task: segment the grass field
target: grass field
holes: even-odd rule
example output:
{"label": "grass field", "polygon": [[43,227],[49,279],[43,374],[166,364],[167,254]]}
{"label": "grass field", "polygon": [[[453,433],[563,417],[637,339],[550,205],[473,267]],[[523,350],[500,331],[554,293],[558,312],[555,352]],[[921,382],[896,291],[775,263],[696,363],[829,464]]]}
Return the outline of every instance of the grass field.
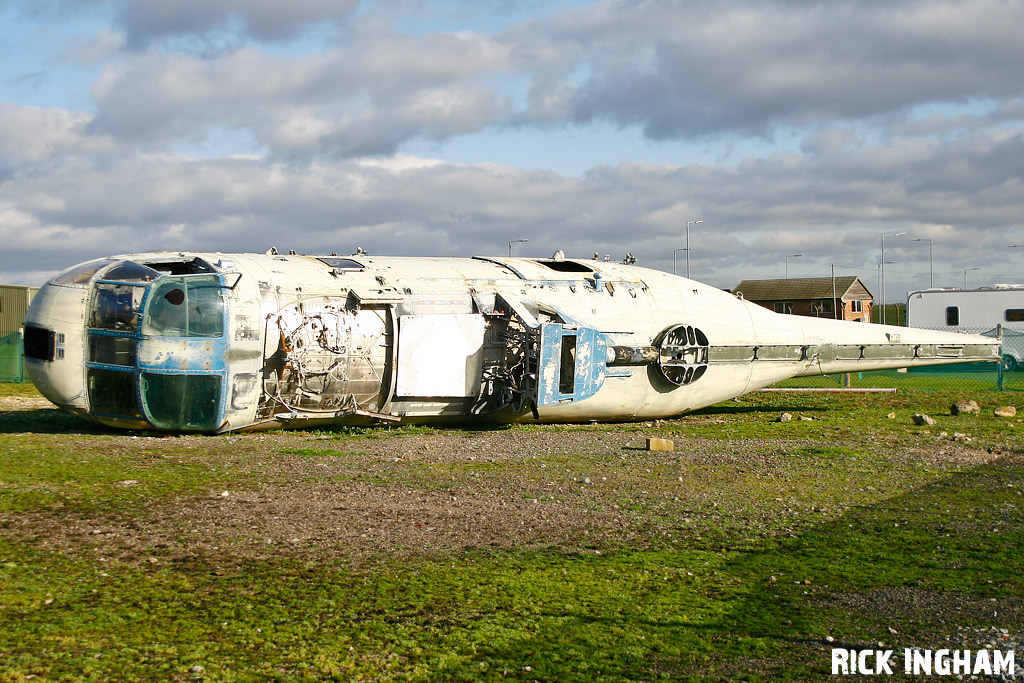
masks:
{"label": "grass field", "polygon": [[[1011,392],[902,391],[894,395],[755,394],[673,420],[625,425],[520,426],[493,430],[402,428],[178,437],[102,430],[48,407],[28,385],[0,385],[0,681],[398,681],[809,681],[828,679],[831,647],[1015,648],[1024,634],[1024,423],[991,412],[1019,396]],[[982,415],[950,416],[949,405],[961,396],[977,399]],[[675,452],[647,452],[644,438],[673,438]],[[931,428],[911,424],[918,411],[938,420]]]}

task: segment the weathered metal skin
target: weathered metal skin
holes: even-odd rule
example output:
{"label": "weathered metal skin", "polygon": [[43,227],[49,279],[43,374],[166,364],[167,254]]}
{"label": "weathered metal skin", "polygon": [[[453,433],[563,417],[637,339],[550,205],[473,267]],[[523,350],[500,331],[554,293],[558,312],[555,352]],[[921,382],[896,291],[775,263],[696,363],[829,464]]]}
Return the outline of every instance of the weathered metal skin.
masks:
{"label": "weathered metal skin", "polygon": [[517,422],[627,421],[667,417],[698,409],[795,376],[999,359],[999,341],[987,337],[779,315],[699,282],[640,267],[585,260],[505,258],[427,258],[150,252],[105,258],[76,266],[50,280],[36,296],[26,322],[26,361],[31,380],[50,401],[73,413],[115,427],[206,433],[315,425],[470,421]]}

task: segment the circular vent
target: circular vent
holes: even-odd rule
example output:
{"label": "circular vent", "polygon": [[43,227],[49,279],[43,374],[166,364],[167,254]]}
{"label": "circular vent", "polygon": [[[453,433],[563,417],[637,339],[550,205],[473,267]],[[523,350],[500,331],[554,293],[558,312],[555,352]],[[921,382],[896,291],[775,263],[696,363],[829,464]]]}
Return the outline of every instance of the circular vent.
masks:
{"label": "circular vent", "polygon": [[659,353],[659,370],[666,380],[676,385],[686,385],[698,380],[707,370],[709,347],[708,341],[703,332],[693,326],[677,325],[666,330],[661,336],[661,340],[658,345]]}

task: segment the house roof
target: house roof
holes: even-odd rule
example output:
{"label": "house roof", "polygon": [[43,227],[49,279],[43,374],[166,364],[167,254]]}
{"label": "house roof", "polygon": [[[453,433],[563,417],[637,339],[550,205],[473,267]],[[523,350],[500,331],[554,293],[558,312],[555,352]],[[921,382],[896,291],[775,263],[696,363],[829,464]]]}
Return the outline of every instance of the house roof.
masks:
{"label": "house roof", "polygon": [[835,296],[843,300],[872,300],[874,296],[857,276],[843,276],[834,278],[835,286],[833,291],[833,277],[760,280],[744,280],[733,289],[734,293],[742,294],[745,299],[753,301],[767,301],[832,299],[834,290]]}

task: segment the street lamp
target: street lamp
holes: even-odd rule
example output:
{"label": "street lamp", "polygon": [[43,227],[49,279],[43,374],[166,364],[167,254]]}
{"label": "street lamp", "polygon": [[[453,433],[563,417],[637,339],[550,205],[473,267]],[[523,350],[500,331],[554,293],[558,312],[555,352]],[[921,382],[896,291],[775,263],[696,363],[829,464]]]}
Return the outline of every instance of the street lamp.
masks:
{"label": "street lamp", "polygon": [[510,240],[508,244],[508,254],[510,258],[512,255],[512,245],[515,243],[523,243],[528,242],[528,239],[517,239],[515,240]]}
{"label": "street lamp", "polygon": [[[881,278],[882,262],[878,262],[876,269],[876,280],[879,290],[881,290]],[[887,261],[886,264],[894,264],[894,261]]]}
{"label": "street lamp", "polygon": [[933,276],[934,271],[933,268],[933,240],[926,238],[912,238],[912,241],[923,242],[929,242],[929,252],[930,274],[929,287],[932,288],[934,287]]}
{"label": "street lamp", "polygon": [[980,267],[972,267],[974,268],[970,268],[964,269],[964,290],[967,290],[967,272],[970,271],[975,271],[980,270]]}
{"label": "street lamp", "polygon": [[673,250],[673,274],[677,275],[676,256],[679,251],[689,251],[688,248],[679,248]]}
{"label": "street lamp", "polygon": [[881,248],[880,271],[881,288],[882,324],[886,324],[885,293],[885,274],[884,267],[885,263],[884,252],[884,241],[886,237],[892,237],[906,235],[906,232],[897,232],[899,233],[883,234],[881,238]]}
{"label": "street lamp", "polygon": [[801,254],[794,254],[792,255],[788,255],[784,258],[786,259],[785,277],[787,280],[789,279],[788,274],[788,262],[790,258],[800,257],[803,255]]}
{"label": "street lamp", "polygon": [[702,219],[691,221],[686,221],[686,253],[686,275],[688,279],[690,276],[690,256],[689,233],[689,225],[694,224],[704,223]]}

